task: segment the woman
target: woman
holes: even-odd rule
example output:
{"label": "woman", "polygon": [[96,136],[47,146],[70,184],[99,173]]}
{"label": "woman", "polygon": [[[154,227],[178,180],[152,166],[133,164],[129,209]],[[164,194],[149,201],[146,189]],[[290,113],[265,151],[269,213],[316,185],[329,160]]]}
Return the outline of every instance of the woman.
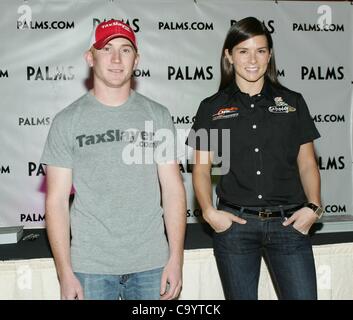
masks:
{"label": "woman", "polygon": [[[205,219],[214,230],[213,246],[216,260],[226,299],[257,299],[258,283],[260,271],[261,257],[265,258],[267,263],[280,299],[317,299],[316,276],[312,248],[308,232],[313,223],[322,215],[320,195],[320,177],[314,153],[313,140],[320,137],[301,94],[292,91],[280,85],[277,79],[272,39],[270,34],[260,21],[252,16],[239,21],[230,28],[224,43],[221,61],[221,83],[218,93],[202,101],[187,142],[194,150],[193,186]],[[215,153],[229,154],[229,170],[221,176],[216,189],[218,200],[217,209],[212,205],[211,166]],[[200,128],[210,133],[212,129],[217,129],[219,134],[215,142],[201,141],[194,138]],[[229,141],[222,140],[221,130],[229,130]],[[216,150],[216,143],[223,146],[222,150]]]}

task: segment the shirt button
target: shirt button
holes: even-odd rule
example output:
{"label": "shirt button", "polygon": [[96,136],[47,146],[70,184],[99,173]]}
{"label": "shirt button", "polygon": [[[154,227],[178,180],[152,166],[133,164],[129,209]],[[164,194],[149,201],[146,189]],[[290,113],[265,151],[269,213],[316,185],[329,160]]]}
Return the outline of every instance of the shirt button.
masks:
{"label": "shirt button", "polygon": [[258,128],[257,127],[257,125],[255,124],[251,127],[254,129]]}
{"label": "shirt button", "polygon": [[259,152],[259,149],[257,148],[254,149],[255,152]]}
{"label": "shirt button", "polygon": [[261,171],[257,171],[256,174],[259,175],[261,174]]}
{"label": "shirt button", "polygon": [[250,107],[253,108],[254,108],[254,104],[251,104]]}
{"label": "shirt button", "polygon": [[258,199],[262,199],[262,195],[258,195]]}
{"label": "shirt button", "polygon": [[261,94],[258,94],[259,97],[261,97]]}

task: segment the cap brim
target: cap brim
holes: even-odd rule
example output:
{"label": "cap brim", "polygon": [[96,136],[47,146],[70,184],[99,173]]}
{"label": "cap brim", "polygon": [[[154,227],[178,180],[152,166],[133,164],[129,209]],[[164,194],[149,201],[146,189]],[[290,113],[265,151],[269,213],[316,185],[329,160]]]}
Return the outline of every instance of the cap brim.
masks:
{"label": "cap brim", "polygon": [[137,51],[137,47],[135,45],[128,37],[121,35],[113,35],[111,36],[106,38],[106,39],[98,41],[97,42],[93,44],[93,47],[98,50],[102,49],[108,42],[115,38],[124,38],[128,40],[132,44],[136,51]]}

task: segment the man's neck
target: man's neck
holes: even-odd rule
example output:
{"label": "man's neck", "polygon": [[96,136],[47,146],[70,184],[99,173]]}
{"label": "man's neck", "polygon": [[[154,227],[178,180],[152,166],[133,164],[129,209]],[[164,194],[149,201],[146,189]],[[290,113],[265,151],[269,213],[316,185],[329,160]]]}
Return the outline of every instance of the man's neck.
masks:
{"label": "man's neck", "polygon": [[101,86],[95,84],[93,89],[91,90],[91,94],[94,95],[97,100],[103,104],[109,106],[114,107],[118,107],[123,104],[127,101],[131,93],[131,89],[130,85],[127,85],[120,88],[101,87]]}

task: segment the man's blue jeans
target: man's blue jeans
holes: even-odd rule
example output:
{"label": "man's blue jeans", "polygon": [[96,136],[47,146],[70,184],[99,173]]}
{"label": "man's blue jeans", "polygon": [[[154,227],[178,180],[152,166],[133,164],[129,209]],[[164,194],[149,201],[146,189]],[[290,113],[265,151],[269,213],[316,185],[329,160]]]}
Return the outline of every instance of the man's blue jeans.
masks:
{"label": "man's blue jeans", "polygon": [[161,279],[163,268],[154,269],[142,272],[120,275],[94,274],[79,273],[75,271],[75,274],[82,286],[84,293],[84,299],[93,300],[116,300],[120,299],[129,300],[160,300],[160,291]]}
{"label": "man's blue jeans", "polygon": [[217,209],[232,213],[247,220],[246,224],[233,223],[231,227],[223,232],[219,233],[214,232],[213,240],[214,252],[226,300],[256,300],[258,296],[258,286],[260,271],[261,257],[264,256],[279,299],[297,300],[317,300],[317,293],[316,274],[311,242],[309,236],[303,234],[291,225],[286,227],[282,225],[285,217],[262,218],[252,214],[244,213],[220,204]]}

